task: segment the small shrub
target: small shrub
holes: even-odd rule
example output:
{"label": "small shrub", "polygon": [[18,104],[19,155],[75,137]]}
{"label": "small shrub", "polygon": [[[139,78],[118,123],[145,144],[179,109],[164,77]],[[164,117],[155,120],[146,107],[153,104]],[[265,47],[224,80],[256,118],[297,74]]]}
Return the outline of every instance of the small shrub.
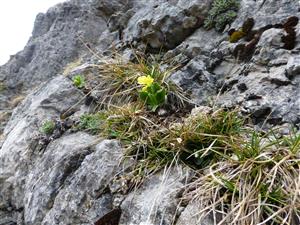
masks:
{"label": "small shrub", "polygon": [[74,76],[72,80],[73,80],[73,83],[76,87],[81,89],[82,88],[85,86],[85,80],[83,76],[81,75],[78,75]]}
{"label": "small shrub", "polygon": [[237,16],[237,12],[239,8],[239,2],[236,0],[214,0],[214,1],[206,19],[205,18],[204,26],[206,29],[210,29],[214,27],[215,27],[217,31],[223,31],[227,24],[231,24]]}
{"label": "small shrub", "polygon": [[55,128],[55,122],[54,122],[50,120],[46,120],[48,121],[44,121],[41,126],[39,130],[40,130],[40,132],[47,135],[51,135],[53,132]]}

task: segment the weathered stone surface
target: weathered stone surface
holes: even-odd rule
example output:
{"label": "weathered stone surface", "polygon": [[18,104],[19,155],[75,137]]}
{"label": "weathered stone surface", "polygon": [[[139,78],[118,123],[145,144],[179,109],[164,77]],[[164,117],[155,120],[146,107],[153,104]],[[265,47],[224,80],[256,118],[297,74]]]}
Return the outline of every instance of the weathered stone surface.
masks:
{"label": "weathered stone surface", "polygon": [[285,32],[281,29],[269,29],[263,33],[260,39],[260,40],[256,46],[257,52],[258,52],[256,56],[254,56],[254,61],[258,64],[264,65],[268,65],[269,62],[273,60],[278,60],[277,56],[279,55],[275,53],[278,51],[282,54],[278,54],[282,57],[283,55],[280,48],[282,48],[284,44],[281,40]]}
{"label": "weathered stone surface", "polygon": [[213,220],[209,216],[202,218],[200,217],[199,212],[203,209],[197,201],[193,202],[191,202],[189,203],[181,214],[177,221],[176,225],[211,225],[215,224]]}
{"label": "weathered stone surface", "polygon": [[242,73],[231,74],[229,79],[225,82],[223,94],[218,97],[218,103],[226,107],[234,107],[235,105],[239,105],[244,109],[246,113],[251,115],[254,119],[254,123],[268,122],[272,125],[276,125],[282,123],[287,122],[296,124],[299,123],[299,106],[297,106],[299,99],[299,79],[290,80],[286,75],[285,66],[277,67],[272,68],[270,71],[264,69],[260,67],[254,66],[246,74],[244,70]]}
{"label": "weathered stone surface", "polygon": [[11,58],[8,63],[1,67],[0,73],[4,74],[5,83],[9,89],[22,88],[26,89],[31,88],[50,78],[55,76],[65,65],[79,57],[81,51],[85,49],[83,43],[79,40],[81,39],[91,45],[97,43],[98,38],[105,29],[107,25],[103,19],[84,9],[82,5],[78,4],[74,1],[69,1],[53,7],[44,14],[38,14],[35,23],[31,38],[24,50]]}
{"label": "weathered stone surface", "polygon": [[[83,96],[66,77],[60,76],[47,83],[29,96],[25,100],[15,111],[5,130],[6,139],[0,151],[0,182],[1,186],[0,193],[0,210],[8,211],[2,221],[9,221],[16,222],[19,217],[15,217],[16,211],[24,211],[24,224],[90,224],[112,209],[112,196],[105,191],[109,183],[116,173],[120,171],[120,158],[122,154],[122,149],[116,141],[104,141],[97,145],[100,139],[81,132],[64,136],[50,143],[46,148],[39,152],[37,135],[39,134],[38,129],[42,121],[47,118],[56,118],[71,107],[76,111],[81,105],[77,103]],[[73,212],[81,212],[79,214]]]}
{"label": "weathered stone surface", "polygon": [[182,87],[186,92],[191,92],[191,96],[194,102],[199,105],[208,104],[210,99],[207,98],[207,96],[212,96],[216,94],[216,76],[207,71],[207,67],[205,63],[199,58],[196,57],[190,61],[187,65],[180,70],[171,75],[170,79],[178,85]]}
{"label": "weathered stone surface", "polygon": [[274,0],[262,0],[258,1],[246,0],[242,0],[240,6],[237,19],[232,23],[231,27],[237,28],[242,26],[242,24],[247,17],[253,17],[255,20],[255,24],[254,29],[260,28],[269,24],[274,24],[279,23],[286,19],[290,16],[299,14],[297,4],[294,0],[284,0],[280,1]]}
{"label": "weathered stone surface", "polygon": [[67,78],[60,76],[55,79],[47,83],[26,98],[23,103],[16,108],[4,132],[5,140],[0,151],[0,181],[1,185],[0,194],[0,204],[5,206],[9,205],[14,208],[19,209],[24,207],[23,201],[24,197],[24,186],[29,172],[32,168],[35,159],[41,154],[38,150],[37,146],[38,144],[37,135],[39,135],[39,128],[42,122],[47,119],[52,119],[59,118],[60,114],[73,106],[76,111],[78,100],[83,96],[72,84]]}
{"label": "weathered stone surface", "polygon": [[[207,31],[201,26],[213,0],[153,0],[149,1],[143,0],[71,0],[52,8],[46,13],[37,16],[32,36],[24,50],[12,57],[8,63],[0,68],[0,224],[80,224],[85,225],[92,224],[115,207],[121,206],[122,212],[120,224],[171,224],[179,216],[176,224],[212,224],[208,218],[200,222],[196,215],[200,208],[196,203],[190,203],[182,213],[178,207],[180,191],[188,175],[184,169],[174,168],[166,173],[161,172],[151,177],[135,192],[119,194],[115,192],[113,177],[121,172],[119,161],[123,151],[117,142],[108,140],[101,142],[97,138],[85,133],[60,133],[57,137],[48,140],[49,144],[40,147],[38,128],[44,120],[59,118],[60,114],[71,108],[75,118],[89,109],[82,103],[77,103],[84,95],[75,88],[67,77],[58,76],[67,64],[80,58],[80,66],[68,72],[69,78],[78,73],[83,73],[103,55],[117,50],[129,60],[133,58],[131,47],[148,52],[159,52],[167,62],[174,62],[178,69],[169,77],[187,92],[191,93],[194,103],[201,105],[217,105],[229,108],[240,107],[244,113],[251,116],[256,125],[274,126],[291,124],[300,126],[300,61],[298,56],[300,52],[300,23],[295,27],[297,40],[295,48],[291,50],[284,49],[281,39],[286,33],[281,29],[269,29],[263,33],[249,61],[239,61],[232,56],[236,45],[247,42],[243,39],[236,43],[229,43],[226,31],[230,28],[240,28],[246,18],[251,17],[255,19],[254,30],[270,24],[280,23],[292,15],[300,17],[299,9],[295,5],[295,0],[241,1],[237,19],[221,34],[213,30]],[[35,88],[49,79],[53,79],[36,90]],[[17,105],[10,120],[6,126],[12,110]],[[1,126],[5,126],[4,135],[1,134]],[[33,93],[21,101],[29,91]],[[92,96],[97,96],[97,92],[92,92]]]}
{"label": "weathered stone surface", "polygon": [[203,24],[204,17],[208,11],[211,0],[201,1],[197,0],[191,1],[187,4],[183,1],[164,1],[159,2],[153,1],[147,2],[147,7],[144,7],[137,11],[128,22],[128,26],[124,31],[124,35],[125,41],[131,42],[135,40],[141,40],[149,45],[152,49],[158,49],[163,48],[170,49],[174,48],[178,45],[194,31]]}
{"label": "weathered stone surface", "polygon": [[71,180],[70,176],[80,167],[86,156],[93,152],[89,148],[96,139],[96,138],[83,133],[77,133],[75,134],[68,135],[54,141],[48,145],[42,157],[35,162],[31,171],[26,180],[25,189],[25,211],[24,215],[26,224],[40,224],[48,210],[51,209],[57,196]]}
{"label": "weathered stone surface", "polygon": [[[219,46],[222,62],[213,69],[212,73],[218,74],[220,78],[223,73],[225,80],[219,79],[221,85],[220,95],[217,99],[217,104],[227,107],[241,106],[247,114],[250,114],[254,119],[254,123],[262,124],[263,121],[271,126],[287,122],[294,124],[299,124],[300,118],[298,103],[300,84],[297,75],[297,61],[295,57],[295,52],[299,53],[299,42],[296,43],[296,47],[291,51],[282,48],[283,46],[281,39],[287,33],[282,29],[269,29],[263,33],[254,51],[254,55],[249,62],[242,62],[234,63],[230,60],[222,60],[225,58],[232,58],[232,48],[237,44],[231,44],[224,40]],[[255,29],[271,24],[281,23],[287,20],[288,16],[295,15],[300,17],[299,13],[294,5],[290,0],[284,1],[262,1],[258,2],[248,1],[241,1],[241,7],[236,20],[230,27],[240,28],[246,17],[253,17],[255,21]],[[232,69],[227,71],[227,67],[233,64]],[[241,39],[240,43],[244,43]]]}
{"label": "weathered stone surface", "polygon": [[288,60],[286,68],[288,76],[292,78],[293,76],[300,75],[300,56],[294,55],[292,56],[290,56],[290,58]]}
{"label": "weathered stone surface", "polygon": [[[91,224],[109,212],[112,208],[112,197],[107,189],[109,183],[113,178],[116,175],[121,172],[120,162],[122,155],[122,149],[117,141],[112,141],[106,140],[95,146],[94,152],[90,154],[83,159],[75,160],[70,163],[79,163],[78,168],[71,176],[66,179],[64,184],[53,201],[53,205],[49,209],[41,224],[62,224]],[[53,146],[49,146],[49,151],[54,150]],[[47,186],[44,182],[42,186],[47,187]],[[39,196],[36,200],[42,200]],[[70,141],[65,143],[70,145]],[[30,213],[27,218],[31,218]],[[62,166],[60,169],[64,169]]]}
{"label": "weathered stone surface", "polygon": [[162,171],[146,180],[142,187],[135,191],[131,193],[126,197],[121,206],[122,211],[122,215],[120,225],[128,225],[132,224],[141,225],[172,224],[176,217],[177,209],[179,203],[179,199],[177,197],[180,193],[190,175],[189,171],[181,167],[177,167]]}
{"label": "weathered stone surface", "polygon": [[[7,88],[2,94],[0,91],[0,109],[5,110],[5,112],[9,112],[13,106],[10,103],[16,96],[25,95],[34,88],[51,78],[55,77],[69,63],[81,57],[84,52],[89,52],[83,43],[87,43],[91,47],[95,47],[98,43],[99,37],[106,28],[106,23],[104,18],[98,16],[85,6],[90,5],[85,1],[67,1],[51,8],[45,14],[41,13],[37,15],[32,35],[24,49],[20,52],[10,58],[6,64],[0,67],[0,82]],[[2,132],[2,128],[0,125],[0,135]],[[6,121],[2,122],[4,126]]]}

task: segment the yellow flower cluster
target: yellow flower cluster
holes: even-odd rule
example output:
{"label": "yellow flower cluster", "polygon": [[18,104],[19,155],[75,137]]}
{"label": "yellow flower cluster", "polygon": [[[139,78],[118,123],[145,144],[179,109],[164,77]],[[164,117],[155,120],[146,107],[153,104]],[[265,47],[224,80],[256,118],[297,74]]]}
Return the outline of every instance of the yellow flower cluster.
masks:
{"label": "yellow flower cluster", "polygon": [[154,80],[150,75],[146,76],[142,76],[138,77],[138,84],[145,86],[142,89],[142,91],[147,91],[147,88],[151,86]]}

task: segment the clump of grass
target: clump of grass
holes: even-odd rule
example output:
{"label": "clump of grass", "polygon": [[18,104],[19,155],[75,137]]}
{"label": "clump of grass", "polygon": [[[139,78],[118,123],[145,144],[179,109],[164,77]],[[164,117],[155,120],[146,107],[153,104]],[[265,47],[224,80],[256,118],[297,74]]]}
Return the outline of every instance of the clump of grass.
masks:
{"label": "clump of grass", "polygon": [[215,27],[217,31],[223,31],[227,24],[231,24],[237,16],[237,12],[239,8],[239,1],[237,0],[214,0],[213,4],[212,2],[212,7],[209,12],[207,18],[205,19],[204,26],[206,29],[210,29]]}
{"label": "clump of grass", "polygon": [[126,157],[132,157],[136,159],[137,164],[134,170],[138,172],[137,176],[139,176],[143,173],[151,173],[158,170],[163,166],[168,164],[167,158],[172,159],[174,158],[172,152],[166,152],[162,153],[162,149],[158,147],[158,142],[151,137],[156,136],[165,128],[161,125],[159,125],[159,118],[154,114],[147,111],[142,104],[135,103],[133,104],[127,104],[120,107],[115,106],[105,110],[102,110],[94,114],[83,115],[80,120],[79,128],[87,130],[94,134],[97,134],[105,138],[114,139],[118,139],[122,143]]}
{"label": "clump of grass", "polygon": [[125,150],[126,157],[134,158],[137,162],[132,170],[135,181],[140,182],[144,177],[176,162],[182,163],[196,170],[199,174],[192,183],[188,184],[183,198],[197,200],[202,204],[202,209],[199,213],[202,218],[209,214],[214,216],[215,224],[231,224],[235,225],[254,224],[300,224],[300,201],[298,191],[300,187],[299,166],[300,134],[295,133],[288,137],[277,137],[274,132],[260,133],[244,125],[244,120],[240,118],[237,111],[229,111],[222,109],[212,112],[201,112],[181,120],[177,118],[167,120],[159,117],[154,113],[149,113],[142,104],[132,103],[120,107],[114,106],[92,115],[83,116],[80,123],[82,127],[105,138],[111,138],[120,140]]}
{"label": "clump of grass", "polygon": [[100,132],[101,128],[102,121],[105,119],[105,116],[100,112],[93,114],[85,114],[80,117],[80,120],[78,126],[79,129],[87,131],[93,134],[96,134]]}
{"label": "clump of grass", "polygon": [[55,127],[55,122],[54,122],[51,120],[47,120],[43,122],[39,130],[42,133],[47,135],[51,135],[54,131]]}
{"label": "clump of grass", "polygon": [[228,143],[227,148],[229,149],[219,160],[209,164],[198,179],[189,185],[185,197],[192,199],[196,199],[201,202],[203,210],[199,214],[204,217],[206,214],[215,215],[215,224],[231,224],[235,225],[250,224],[299,224],[300,220],[300,200],[298,191],[300,186],[299,169],[300,134],[294,134],[289,137],[279,138],[271,132],[263,135],[252,130],[252,133],[244,132],[244,137],[232,141]]}
{"label": "clump of grass", "polygon": [[[222,110],[217,111],[211,114],[201,114],[194,117],[188,117],[185,121],[181,121],[177,118],[166,120],[153,113],[149,113],[141,104],[129,104],[124,106],[112,108],[108,110],[103,110],[93,115],[86,115],[81,118],[81,128],[85,128],[91,131],[97,131],[102,136],[108,138],[117,138],[122,142],[126,150],[126,156],[136,158],[140,167],[143,163],[143,168],[152,172],[162,167],[170,164],[176,159],[194,168],[198,168],[203,167],[207,163],[218,158],[218,150],[222,155],[226,145],[234,136],[239,134],[243,121],[238,117],[236,112],[229,112]],[[207,155],[207,148],[214,149],[216,153]]]}
{"label": "clump of grass", "polygon": [[[112,105],[121,105],[133,102],[137,102],[142,100],[142,102],[153,102],[154,104],[149,104],[151,109],[156,109],[155,105],[159,106],[163,105],[163,101],[161,99],[165,100],[169,99],[165,104],[171,104],[175,101],[177,106],[184,106],[189,100],[184,93],[181,88],[176,85],[168,79],[169,76],[175,68],[161,69],[161,64],[158,63],[150,59],[146,60],[137,56],[135,62],[126,61],[121,58],[117,57],[114,59],[104,60],[98,65],[93,66],[98,69],[99,73],[98,77],[100,82],[96,89],[102,92],[100,103],[101,108],[108,108]],[[159,90],[162,90],[163,94],[157,98],[151,98],[154,102],[149,100],[152,95],[150,85],[148,86],[150,95],[146,96],[147,100],[140,98],[140,92],[143,91],[143,97],[146,91],[148,93],[144,86],[139,83],[138,79],[142,77],[151,77],[153,80],[153,84],[159,87]],[[167,98],[162,98],[160,97],[166,95]]]}
{"label": "clump of grass", "polygon": [[228,146],[231,141],[239,137],[242,130],[244,121],[239,117],[237,111],[228,111],[221,109],[211,113],[200,113],[187,119],[180,130],[177,131],[183,144],[182,148],[183,152],[181,155],[184,161],[191,165],[195,168],[202,168],[216,160],[218,160],[220,156],[227,153],[229,150]]}

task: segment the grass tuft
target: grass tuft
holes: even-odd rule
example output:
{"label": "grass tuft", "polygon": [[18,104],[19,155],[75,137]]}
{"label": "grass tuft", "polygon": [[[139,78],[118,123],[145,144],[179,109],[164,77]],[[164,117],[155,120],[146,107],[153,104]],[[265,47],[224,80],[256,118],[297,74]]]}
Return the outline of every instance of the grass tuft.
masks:
{"label": "grass tuft", "polygon": [[295,134],[289,137],[279,138],[273,135],[273,132],[262,135],[252,130],[252,134],[247,138],[248,131],[243,134],[244,138],[238,139],[230,143],[227,147],[229,151],[217,161],[209,164],[205,169],[205,173],[188,186],[185,197],[192,199],[196,199],[200,201],[203,209],[200,213],[201,217],[210,214],[219,216],[215,220],[215,224],[225,224],[229,223],[234,225],[251,224],[299,224],[300,208],[299,187],[300,183],[299,172],[299,141],[300,135]]}
{"label": "grass tuft", "polygon": [[122,58],[117,56],[116,58],[112,59],[102,60],[100,64],[92,66],[99,71],[97,78],[100,80],[99,85],[95,89],[102,93],[99,106],[100,109],[107,108],[111,106],[119,106],[130,103],[139,101],[139,94],[143,87],[143,86],[138,83],[138,78],[145,76],[146,77],[152,77],[157,84],[166,91],[167,99],[164,105],[175,105],[179,108],[184,108],[190,101],[180,87],[176,85],[168,79],[169,75],[173,72],[175,68],[162,69],[160,63],[154,61],[153,57],[147,60],[137,56],[135,62],[127,61],[123,60]]}

